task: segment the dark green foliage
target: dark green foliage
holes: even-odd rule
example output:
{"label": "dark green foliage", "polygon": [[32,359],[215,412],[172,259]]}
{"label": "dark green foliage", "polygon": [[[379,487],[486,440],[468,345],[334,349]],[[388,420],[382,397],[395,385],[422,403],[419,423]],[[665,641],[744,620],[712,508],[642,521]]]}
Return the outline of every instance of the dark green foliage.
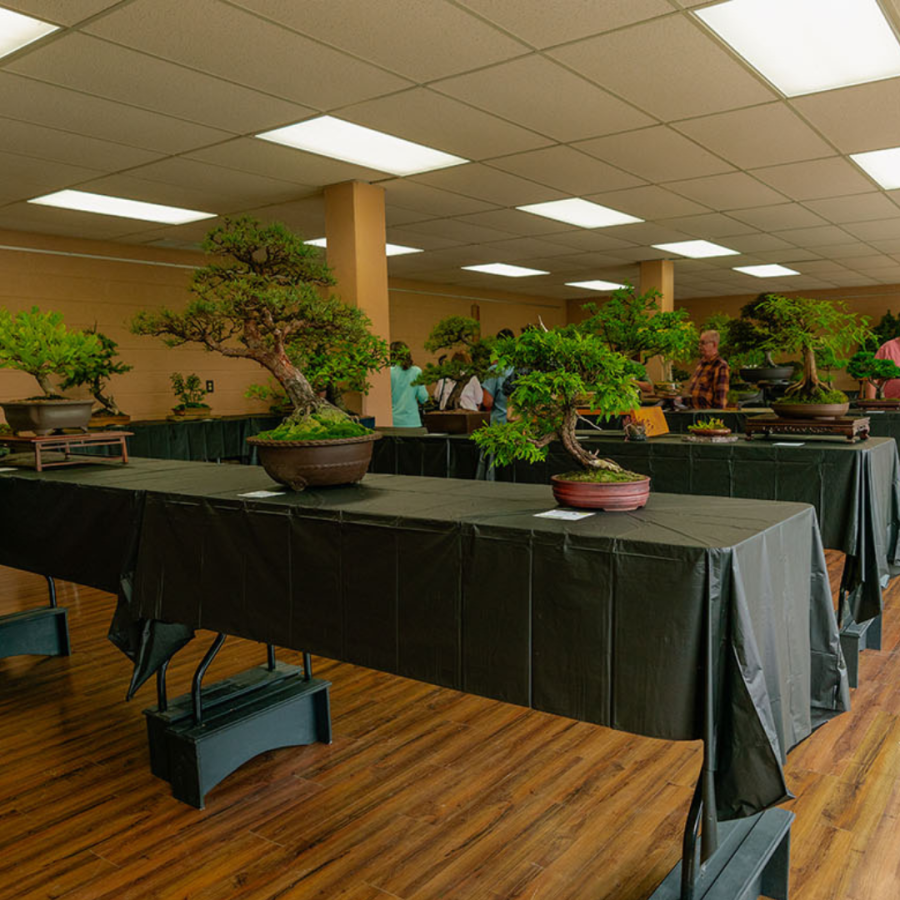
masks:
{"label": "dark green foliage", "polygon": [[441,363],[427,363],[415,384],[434,385],[443,378],[452,381],[457,385],[446,403],[446,409],[458,408],[461,394],[472,377],[476,377],[481,382],[487,379],[491,364],[491,339],[480,337],[480,323],[473,318],[462,316],[450,316],[436,323],[425,344],[425,349],[430,353],[460,351],[469,356],[467,360],[446,359]]}
{"label": "dark green foliage", "polygon": [[203,400],[207,392],[202,385],[199,377],[194,372],[186,377],[178,373],[171,373],[170,378],[174,392],[180,403],[172,409],[179,410],[194,408],[210,408]]}
{"label": "dark green foliage", "polygon": [[[732,373],[732,382],[736,381],[740,368],[761,365],[766,361],[764,352],[758,348],[754,327],[746,319],[736,319],[724,313],[715,313],[707,318],[700,327],[700,331],[716,331],[720,334],[719,355],[728,362]],[[680,380],[690,377],[689,374]]]}
{"label": "dark green foliage", "polygon": [[803,394],[797,395],[785,395],[782,402],[789,403],[816,404],[842,404],[847,402],[848,398],[846,394],[839,390],[820,387]]}
{"label": "dark green foliage", "polygon": [[884,383],[890,379],[900,378],[900,368],[891,360],[876,358],[873,352],[861,350],[854,355],[847,366],[847,373],[854,379],[871,383],[876,389],[876,398],[883,399]]}
{"label": "dark green foliage", "polygon": [[96,329],[96,324],[87,334],[95,335],[99,343],[99,350],[95,355],[87,357],[76,365],[62,386],[63,390],[86,384],[92,395],[101,405],[106,412],[112,415],[121,415],[113,397],[105,394],[107,382],[114,376],[131,371],[132,367],[117,360],[118,354],[118,346],[116,342]]}
{"label": "dark green foliage", "polygon": [[864,350],[869,350],[874,353],[885,343],[897,337],[900,337],[900,316],[894,316],[889,309],[882,317],[878,324],[874,327],[861,348]]}

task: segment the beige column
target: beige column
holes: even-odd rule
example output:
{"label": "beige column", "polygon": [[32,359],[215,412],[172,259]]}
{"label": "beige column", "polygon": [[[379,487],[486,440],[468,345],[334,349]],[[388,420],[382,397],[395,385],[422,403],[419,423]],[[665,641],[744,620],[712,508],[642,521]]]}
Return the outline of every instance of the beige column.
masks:
{"label": "beige column", "polygon": [[[640,293],[642,294],[654,287],[663,295],[656,300],[660,311],[674,311],[674,263],[670,260],[648,260],[640,262]],[[647,364],[648,377],[653,381],[661,381],[664,376],[664,363],[661,357],[653,357]]]}
{"label": "beige column", "polygon": [[[325,187],[325,225],[327,244],[327,260],[337,279],[336,293],[345,302],[363,309],[372,321],[372,331],[390,343],[390,314],[387,276],[384,189],[362,182],[346,182]],[[365,415],[374,415],[378,425],[392,425],[392,407],[389,369],[370,374],[371,391],[361,399],[361,412]]]}

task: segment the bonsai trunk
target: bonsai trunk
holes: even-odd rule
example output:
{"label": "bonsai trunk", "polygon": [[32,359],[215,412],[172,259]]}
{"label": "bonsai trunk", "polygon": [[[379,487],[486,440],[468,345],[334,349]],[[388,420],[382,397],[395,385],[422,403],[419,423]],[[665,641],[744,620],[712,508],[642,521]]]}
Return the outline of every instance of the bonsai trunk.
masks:
{"label": "bonsai trunk", "polygon": [[456,410],[460,408],[462,393],[470,380],[470,376],[463,376],[464,380],[459,380],[454,383],[454,387],[449,396],[445,405],[445,410]]}
{"label": "bonsai trunk", "polygon": [[576,409],[572,407],[566,411],[563,423],[559,436],[566,450],[570,454],[580,467],[588,469],[602,469],[619,472],[624,471],[622,467],[610,460],[600,458],[597,454],[586,451],[577,439],[575,433],[575,428],[578,417]]}
{"label": "bonsai trunk", "polygon": [[104,395],[102,386],[97,386],[91,392],[94,398],[109,415],[116,416],[122,416],[123,414],[117,405],[113,397]]}
{"label": "bonsai trunk", "polygon": [[290,362],[285,353],[268,355],[263,358],[258,358],[259,362],[268,369],[282,386],[294,408],[290,418],[299,419],[309,415],[319,409],[326,408],[339,413],[342,412],[327,400],[318,396],[300,370]]}
{"label": "bonsai trunk", "polygon": [[803,348],[803,375],[799,383],[789,388],[786,392],[786,396],[803,395],[811,395],[816,391],[822,389],[822,384],[818,376],[814,350],[810,347]]}
{"label": "bonsai trunk", "polygon": [[44,371],[39,370],[33,374],[45,396],[49,398],[54,396],[54,391],[52,386],[49,381],[48,376]]}
{"label": "bonsai trunk", "polygon": [[884,400],[885,398],[884,390],[885,386],[885,380],[878,380],[871,382],[875,388],[875,399],[880,400]]}

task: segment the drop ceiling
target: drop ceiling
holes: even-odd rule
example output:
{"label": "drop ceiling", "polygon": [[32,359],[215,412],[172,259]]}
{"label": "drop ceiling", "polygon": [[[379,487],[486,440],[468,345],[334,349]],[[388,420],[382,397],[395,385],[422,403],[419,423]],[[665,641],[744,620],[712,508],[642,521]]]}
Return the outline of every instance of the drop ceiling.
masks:
{"label": "drop ceiling", "polygon": [[[0,0],[0,5],[62,26],[53,35],[0,60],[0,228],[108,240],[135,245],[190,248],[203,236],[209,222],[174,227],[35,206],[28,199],[67,187],[227,215],[243,213],[284,221],[312,239],[324,235],[323,187],[352,178],[378,184],[385,190],[389,242],[424,248],[424,253],[388,259],[391,276],[563,298],[585,295],[566,281],[637,279],[639,261],[666,257],[650,245],[702,238],[731,247],[741,255],[676,263],[676,293],[681,297],[900,283],[900,191],[883,191],[849,159],[849,154],[900,145],[900,77],[787,100],[692,16],[697,0],[119,0]],[[403,178],[256,140],[253,135],[325,113],[467,158],[470,164]],[[580,196],[647,221],[589,231],[516,210],[522,205]],[[460,268],[494,261],[547,270],[549,274],[511,281]],[[731,269],[776,262],[798,270],[801,276],[763,281]],[[893,27],[900,26],[896,0],[882,0]]]}

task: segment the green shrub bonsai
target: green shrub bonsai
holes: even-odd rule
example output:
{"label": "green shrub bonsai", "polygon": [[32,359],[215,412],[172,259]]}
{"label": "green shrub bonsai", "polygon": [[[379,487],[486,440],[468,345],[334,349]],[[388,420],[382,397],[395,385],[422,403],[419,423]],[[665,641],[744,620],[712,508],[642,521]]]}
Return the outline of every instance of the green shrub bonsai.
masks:
{"label": "green shrub bonsai", "polygon": [[114,376],[131,371],[132,367],[117,360],[118,354],[118,346],[116,342],[93,327],[85,333],[96,336],[99,345],[96,354],[88,356],[78,362],[62,385],[63,390],[78,386],[85,385],[101,408],[98,412],[112,416],[119,416],[123,415],[107,388],[108,381]]}
{"label": "green shrub bonsai", "polygon": [[889,309],[882,317],[878,323],[872,329],[870,334],[860,349],[870,351],[874,354],[885,343],[899,336],[900,336],[900,316],[895,316]]}
{"label": "green shrub bonsai", "polygon": [[575,326],[550,330],[532,329],[514,338],[497,338],[494,347],[494,356],[499,369],[511,367],[521,372],[509,400],[518,417],[515,421],[488,425],[473,433],[472,439],[493,458],[493,465],[507,465],[519,459],[534,463],[545,458],[550,443],[558,439],[583,472],[574,475],[578,480],[619,481],[640,480],[644,477],[624,470],[614,462],[585,449],[575,436],[582,397],[591,396],[591,409],[606,417],[634,409],[641,404],[635,380],[642,372],[642,367],[609,347],[602,339]]}
{"label": "green shrub bonsai", "polygon": [[425,349],[432,353],[456,351],[451,358],[438,363],[428,363],[415,383],[428,385],[435,384],[442,380],[454,381],[454,387],[445,404],[447,410],[459,409],[462,393],[473,376],[483,383],[491,366],[491,340],[480,336],[480,324],[476,319],[463,316],[451,316],[439,321],[434,327],[425,343]]}
{"label": "green shrub bonsai", "polygon": [[96,335],[67,329],[59,312],[42,312],[35,306],[29,311],[22,311],[14,315],[0,307],[0,368],[16,369],[33,375],[43,392],[43,397],[27,399],[62,399],[50,380],[56,378],[68,381],[77,371],[95,366],[102,352],[100,342]]}
{"label": "green shrub bonsai", "polygon": [[172,411],[182,411],[190,409],[210,409],[209,405],[203,401],[208,392],[204,388],[198,375],[193,373],[185,377],[178,373],[170,373],[170,380],[175,394],[180,403],[174,407]]}
{"label": "green shrub bonsai", "polygon": [[[360,329],[367,331],[368,321],[360,311],[354,313],[336,297],[322,292],[336,282],[329,268],[321,261],[318,251],[281,223],[265,225],[248,216],[226,221],[208,234],[202,247],[216,259],[194,273],[190,290],[196,296],[181,313],[168,310],[142,312],[131,323],[135,333],[162,337],[170,347],[194,342],[231,358],[251,359],[267,370],[283,389],[294,409],[290,418],[301,434],[307,426],[319,432],[319,424],[348,422],[350,417],[318,391],[344,377],[353,364],[348,346],[361,347]],[[380,347],[379,338],[372,338],[368,346]],[[370,355],[371,369],[380,365]]]}
{"label": "green shrub bonsai", "polygon": [[871,384],[875,389],[875,399],[885,400],[884,385],[888,380],[900,378],[900,368],[892,360],[876,358],[873,352],[860,350],[850,360],[846,368],[848,375],[857,380]]}

